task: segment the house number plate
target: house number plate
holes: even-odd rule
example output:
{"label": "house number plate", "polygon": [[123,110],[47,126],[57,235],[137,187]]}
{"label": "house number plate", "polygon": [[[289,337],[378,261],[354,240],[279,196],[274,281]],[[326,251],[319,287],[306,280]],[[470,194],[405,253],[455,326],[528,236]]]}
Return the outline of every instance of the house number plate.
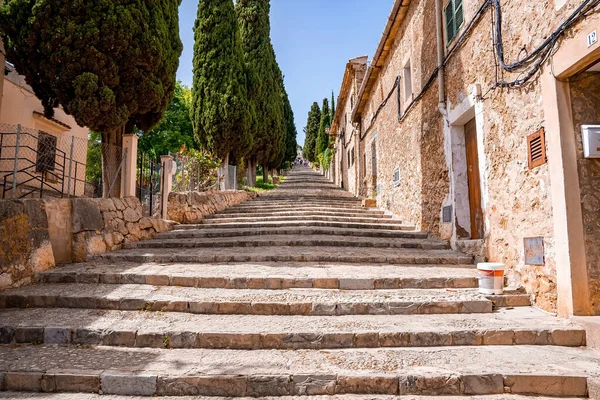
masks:
{"label": "house number plate", "polygon": [[596,43],[598,39],[597,31],[595,30],[587,36],[587,41],[588,47],[590,47]]}

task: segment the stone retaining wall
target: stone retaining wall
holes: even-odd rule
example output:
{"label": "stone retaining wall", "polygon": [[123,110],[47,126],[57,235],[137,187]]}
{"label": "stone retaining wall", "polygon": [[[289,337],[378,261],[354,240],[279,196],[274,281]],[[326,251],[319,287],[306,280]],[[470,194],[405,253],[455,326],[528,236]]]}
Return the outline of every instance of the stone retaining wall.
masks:
{"label": "stone retaining wall", "polygon": [[170,193],[168,203],[168,219],[183,224],[192,224],[201,222],[206,216],[214,214],[227,208],[241,203],[256,197],[256,194],[245,191],[209,191],[207,192],[196,192]]}
{"label": "stone retaining wall", "polygon": [[155,233],[170,230],[172,223],[154,218],[143,217],[141,202],[136,198],[124,199],[52,199],[0,200],[0,290],[29,284],[35,274],[52,268],[59,264],[85,261],[88,255],[101,254],[110,251],[120,249],[122,244],[152,238]]}

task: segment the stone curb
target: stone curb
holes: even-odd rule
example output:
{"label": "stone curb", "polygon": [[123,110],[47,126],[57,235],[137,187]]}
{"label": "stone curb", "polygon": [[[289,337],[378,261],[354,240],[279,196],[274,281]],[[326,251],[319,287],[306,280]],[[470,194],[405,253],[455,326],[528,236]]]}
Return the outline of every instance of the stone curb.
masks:
{"label": "stone curb", "polygon": [[179,229],[222,229],[226,228],[235,229],[249,228],[292,227],[332,227],[352,229],[376,229],[389,230],[410,231],[414,231],[414,226],[409,225],[371,224],[361,223],[339,222],[317,221],[312,220],[310,221],[276,221],[268,223],[251,222],[245,223],[215,224],[189,225],[181,225],[176,228]]}
{"label": "stone curb", "polygon": [[[36,283],[57,283],[144,284],[156,286],[171,286],[205,288],[240,289],[270,289],[274,290],[302,288],[354,290],[405,289],[444,289],[449,288],[464,289],[477,287],[478,281],[476,277],[436,278],[322,278],[293,278],[272,276],[268,277],[196,277],[188,275],[128,273],[130,272],[116,273],[70,272],[50,271],[36,275]],[[499,295],[494,299],[500,299]]]}
{"label": "stone curb", "polygon": [[103,330],[98,329],[67,327],[22,327],[0,326],[0,344],[62,344],[119,346],[145,348],[232,349],[238,350],[303,349],[394,348],[456,346],[521,345],[576,347],[586,346],[585,331],[578,329],[557,328],[541,329],[504,329],[403,332],[362,332],[358,333],[344,332],[318,333],[314,332],[276,333],[239,333],[174,331],[120,330],[113,328]]}
{"label": "stone curb", "polygon": [[4,377],[3,391],[42,392],[63,392],[76,391],[82,393],[97,393],[117,395],[170,396],[258,397],[265,396],[331,395],[342,394],[427,395],[445,396],[454,395],[486,395],[510,393],[515,394],[564,396],[587,396],[587,378],[582,376],[528,375],[524,374],[508,375],[493,374],[453,375],[404,375],[400,376],[388,375],[359,375],[351,376],[316,374],[290,375],[253,375],[245,376],[219,375],[185,376],[172,377],[145,373],[126,373],[118,371],[109,371],[85,374],[26,373],[25,372],[0,372]]}
{"label": "stone curb", "polygon": [[[226,229],[222,231],[209,230],[203,229],[203,225],[195,225],[191,227],[183,225],[180,225],[173,231],[157,234],[156,239],[216,238],[246,236],[287,235],[338,235],[342,234],[341,230],[331,229],[324,227],[274,228],[267,230],[257,230],[250,228],[247,229],[233,230]],[[348,238],[357,237],[379,238],[396,239],[429,239],[429,234],[421,232],[414,232],[398,230],[394,231],[383,231],[345,230],[343,233]]]}
{"label": "stone curb", "polygon": [[180,248],[227,248],[250,247],[276,247],[280,246],[295,247],[342,247],[365,248],[406,249],[439,250],[450,250],[450,244],[443,242],[417,239],[413,241],[401,242],[359,242],[340,239],[339,240],[329,239],[320,239],[316,240],[308,238],[304,239],[287,240],[284,238],[273,240],[260,240],[252,239],[214,243],[214,241],[206,242],[184,242],[178,241],[166,242],[164,239],[160,241],[146,241],[130,243],[123,245],[123,249],[149,248],[167,248],[171,249]]}
{"label": "stone curb", "polygon": [[203,255],[188,254],[184,252],[176,254],[130,254],[121,252],[119,253],[110,253],[88,257],[88,261],[105,260],[116,262],[161,263],[201,263],[256,262],[329,262],[355,264],[359,263],[386,264],[409,264],[432,265],[440,264],[447,265],[461,265],[472,264],[474,257],[461,255],[435,256],[412,255],[389,256],[375,256],[312,254],[282,254],[278,255],[260,254],[223,254]]}
{"label": "stone curb", "polygon": [[169,312],[185,312],[199,314],[285,315],[307,315],[324,316],[347,315],[366,315],[371,314],[386,315],[492,313],[492,302],[488,300],[476,300],[414,301],[364,302],[321,302],[301,301],[289,303],[273,302],[219,301],[185,301],[171,300],[161,301],[147,300],[143,298],[128,298],[112,299],[101,297],[70,297],[62,295],[20,295],[0,294],[0,308],[68,308],[117,310],[130,311],[139,310]]}

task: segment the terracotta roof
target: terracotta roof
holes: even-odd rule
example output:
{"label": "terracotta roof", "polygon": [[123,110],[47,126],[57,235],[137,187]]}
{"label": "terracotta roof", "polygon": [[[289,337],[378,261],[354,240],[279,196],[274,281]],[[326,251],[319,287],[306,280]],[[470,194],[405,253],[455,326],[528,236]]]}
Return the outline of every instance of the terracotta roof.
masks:
{"label": "terracotta roof", "polygon": [[339,128],[339,122],[345,112],[345,104],[350,93],[354,77],[356,73],[355,66],[363,66],[367,64],[368,56],[362,56],[349,60],[346,66],[342,83],[337,101],[338,106],[334,116],[331,128],[330,135],[336,136]]}
{"label": "terracotta roof", "polygon": [[41,118],[59,125],[67,130],[71,130],[73,128],[72,127],[54,118],[48,118],[42,113],[37,111],[33,111],[33,115],[36,117]]}

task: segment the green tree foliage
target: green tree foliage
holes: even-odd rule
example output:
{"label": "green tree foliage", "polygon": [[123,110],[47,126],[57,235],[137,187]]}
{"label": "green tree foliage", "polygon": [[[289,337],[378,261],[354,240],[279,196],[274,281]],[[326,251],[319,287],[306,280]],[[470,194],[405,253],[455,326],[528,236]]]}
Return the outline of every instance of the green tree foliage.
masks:
{"label": "green tree foliage", "polygon": [[196,140],[195,140],[191,117],[191,101],[192,95],[190,89],[179,82],[177,82],[173,99],[168,107],[160,124],[140,138],[139,145],[139,150],[154,157],[157,161],[161,155],[166,155],[180,151],[183,146],[188,149],[198,149],[199,147]]}
{"label": "green tree foliage", "polygon": [[277,65],[274,52],[270,38],[270,0],[236,0],[236,11],[242,39],[245,61],[249,76],[249,91],[252,107],[255,111],[254,130],[254,146],[250,153],[260,164],[276,167],[282,158],[285,151],[285,133],[284,106],[282,96],[281,73]]}
{"label": "green tree foliage", "polygon": [[332,90],[331,107],[331,116],[330,121],[332,125],[334,120],[336,110],[335,101],[335,96],[333,91]]}
{"label": "green tree foliage", "polygon": [[315,152],[318,157],[324,153],[327,149],[329,145],[329,135],[326,130],[331,127],[331,111],[329,107],[329,103],[327,97],[323,101],[323,105],[321,111],[321,118],[319,126]]}
{"label": "green tree foliage", "polygon": [[252,116],[248,99],[247,78],[233,0],[200,0],[194,29],[195,35],[194,58],[194,81],[192,93],[192,120],[196,136],[200,145],[209,150],[222,159],[227,160],[229,153],[234,152],[241,157],[251,148],[253,139],[250,127]]}
{"label": "green tree foliage", "polygon": [[282,92],[284,104],[284,111],[286,130],[286,146],[285,155],[283,161],[285,163],[291,163],[296,159],[297,155],[297,131],[294,119],[294,114],[289,99],[287,92],[284,86]]}
{"label": "green tree foliage", "polygon": [[305,134],[306,132],[306,137],[304,146],[303,151],[303,157],[307,160],[311,162],[316,162],[317,160],[315,152],[316,148],[316,142],[318,134],[321,117],[321,110],[317,102],[314,102],[308,114],[307,124]]}
{"label": "green tree foliage", "polygon": [[[4,41],[7,57],[26,80],[42,103],[48,117],[53,116],[53,109],[60,106],[81,125],[101,133],[104,144],[121,146],[123,132],[132,133],[136,127],[147,132],[160,121],[171,99],[175,86],[175,77],[182,48],[179,36],[178,10],[181,0],[5,0],[0,9],[0,36]],[[115,172],[120,160],[103,155],[105,174]]]}

